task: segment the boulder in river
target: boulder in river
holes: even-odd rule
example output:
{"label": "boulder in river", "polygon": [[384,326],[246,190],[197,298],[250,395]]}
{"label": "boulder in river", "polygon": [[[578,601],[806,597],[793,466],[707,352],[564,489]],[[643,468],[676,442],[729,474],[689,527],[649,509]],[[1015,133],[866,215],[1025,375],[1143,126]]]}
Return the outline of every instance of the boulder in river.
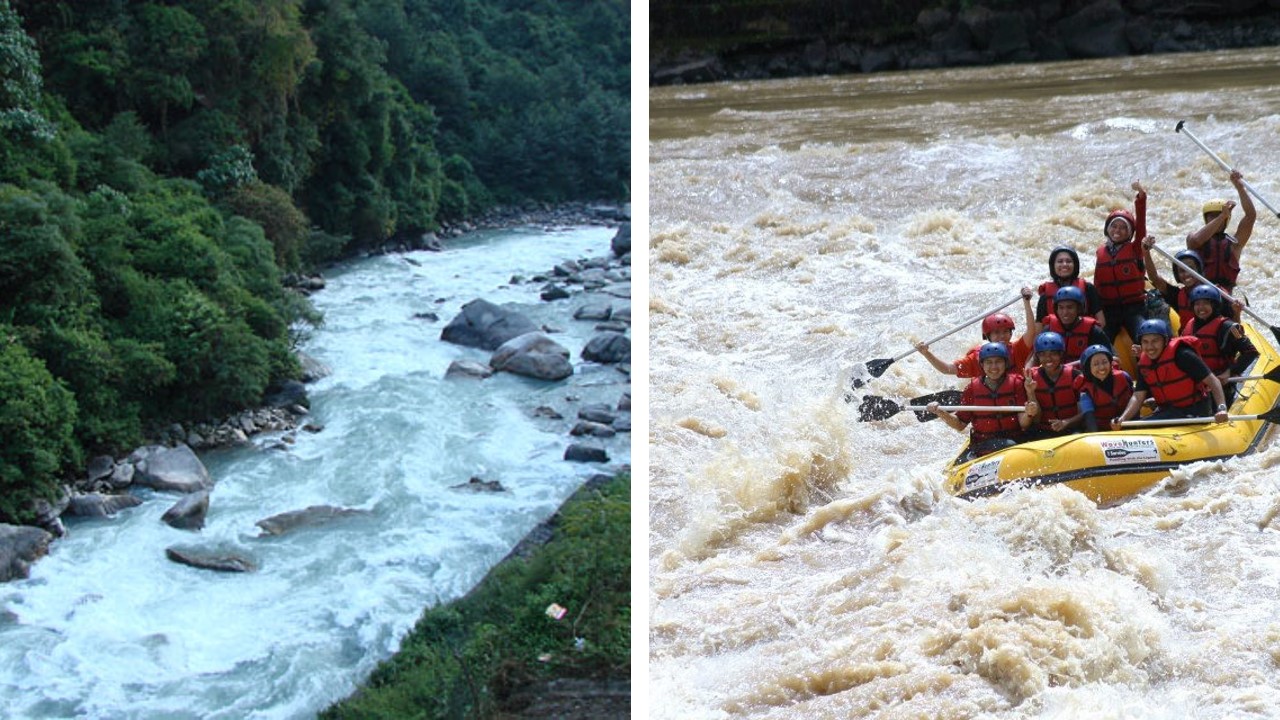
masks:
{"label": "boulder in river", "polygon": [[631,253],[631,232],[630,223],[628,222],[619,226],[619,227],[611,241],[611,249],[616,256],[622,256]]}
{"label": "boulder in river", "polygon": [[452,486],[452,489],[458,489],[467,490],[475,492],[503,492],[506,490],[499,480],[487,481],[477,477],[471,477],[467,482]]}
{"label": "boulder in river", "polygon": [[126,494],[108,494],[92,492],[74,495],[70,498],[66,513],[78,517],[112,517],[120,510],[140,505],[144,502],[134,495]]}
{"label": "boulder in river", "polygon": [[47,552],[49,544],[55,537],[50,533],[37,527],[0,524],[0,582],[28,577],[31,563],[44,556]]}
{"label": "boulder in river", "polygon": [[576,443],[568,446],[564,454],[564,459],[568,461],[581,462],[598,462],[602,463],[610,461],[607,453],[603,448]]}
{"label": "boulder in river", "polygon": [[263,530],[263,536],[277,536],[301,528],[322,525],[344,517],[359,515],[370,515],[370,511],[352,508],[347,508],[324,505],[314,505],[301,510],[290,511],[272,516],[254,523]]}
{"label": "boulder in river", "polygon": [[136,464],[135,484],[153,488],[163,492],[191,493],[212,488],[214,483],[208,471],[188,445],[183,444],[172,448],[154,446],[144,449],[143,457]]}
{"label": "boulder in river", "polygon": [[171,547],[165,550],[166,557],[174,562],[201,569],[207,569],[222,572],[231,572],[242,573],[253,572],[257,570],[257,564],[252,560],[235,552],[220,550]]}
{"label": "boulder in river", "polygon": [[442,330],[441,339],[455,344],[491,350],[495,350],[508,340],[536,330],[537,326],[525,316],[517,312],[500,307],[482,299],[476,299],[464,305],[460,313]]}
{"label": "boulder in river", "polygon": [[210,497],[209,490],[202,490],[186,495],[166,511],[162,517],[162,521],[174,528],[188,530],[198,530],[203,528],[208,510]]}
{"label": "boulder in river", "polygon": [[622,362],[629,362],[631,353],[630,340],[626,335],[616,332],[602,332],[593,337],[582,350],[582,358],[587,361],[608,364]]}
{"label": "boulder in river", "polygon": [[569,351],[540,332],[530,332],[508,341],[498,348],[490,358],[490,366],[496,371],[502,371],[542,380],[561,380],[573,375],[573,367],[569,360]]}
{"label": "boulder in river", "polygon": [[493,376],[493,369],[482,363],[470,360],[453,360],[447,369],[445,374],[445,378],[469,378],[484,379]]}

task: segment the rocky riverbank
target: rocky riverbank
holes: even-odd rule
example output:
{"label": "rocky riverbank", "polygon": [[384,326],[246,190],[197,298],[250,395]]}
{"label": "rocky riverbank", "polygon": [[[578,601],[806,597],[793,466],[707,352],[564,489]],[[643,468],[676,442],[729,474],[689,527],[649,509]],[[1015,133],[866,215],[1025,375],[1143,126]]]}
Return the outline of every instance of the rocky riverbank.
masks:
{"label": "rocky riverbank", "polygon": [[[176,492],[178,500],[164,516],[164,521],[180,529],[199,530],[209,506],[213,483],[193,451],[252,443],[254,436],[272,432],[272,440],[260,443],[263,450],[284,450],[295,441],[297,431],[322,432],[324,427],[307,422],[308,404],[304,383],[293,380],[266,398],[267,406],[214,421],[187,425],[173,424],[157,431],[148,443],[124,458],[94,457],[80,477],[68,481],[58,502],[41,502],[36,508],[37,526],[0,525],[0,582],[28,576],[30,564],[47,553],[50,542],[66,533],[62,516],[111,517],[143,502],[130,488],[146,486],[158,491],[157,498]],[[565,461],[608,463],[610,457],[590,439],[630,431],[630,337],[630,224],[623,224],[615,235],[608,257],[571,259],[528,280],[513,278],[512,282],[541,282],[543,300],[563,309],[564,322],[594,322],[601,331],[583,351],[582,363],[595,367],[614,367],[627,386],[615,404],[530,408],[528,412],[560,426],[563,431],[578,438],[566,451]],[[526,319],[519,335],[505,336],[493,348],[496,360],[458,375],[481,379],[490,373],[505,371],[551,380],[567,378],[542,374],[550,359],[557,366],[575,370],[566,350],[549,338],[555,328],[536,328]],[[524,216],[545,222],[573,222],[575,210]],[[308,381],[322,377],[327,370],[305,357],[303,363]],[[499,336],[486,324],[509,312],[478,320],[486,344]],[[466,489],[501,490],[500,486],[478,477]],[[238,565],[219,562],[209,568],[224,570]],[[478,324],[464,313],[454,320]],[[239,563],[241,570],[252,569],[252,563]],[[538,336],[539,342],[531,343],[528,336]]]}
{"label": "rocky riverbank", "polygon": [[724,2],[656,3],[651,13],[650,85],[661,85],[813,75],[859,73],[1027,62],[1039,62],[1280,45],[1280,0],[1243,0],[1174,4],[1142,0],[1096,0],[1089,2],[1051,0],[1017,3],[994,0],[984,3],[886,3],[881,7],[852,5],[838,10],[819,3],[787,3],[769,0],[735,8]]}

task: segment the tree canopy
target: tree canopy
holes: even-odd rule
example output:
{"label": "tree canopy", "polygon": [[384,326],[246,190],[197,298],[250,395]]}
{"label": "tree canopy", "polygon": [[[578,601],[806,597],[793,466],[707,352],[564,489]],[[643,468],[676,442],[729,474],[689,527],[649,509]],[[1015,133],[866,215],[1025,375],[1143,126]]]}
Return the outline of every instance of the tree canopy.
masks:
{"label": "tree canopy", "polygon": [[70,0],[0,0],[0,430],[0,519],[21,517],[29,500],[48,496],[87,453],[120,451],[167,421],[201,419],[255,405],[271,385],[299,373],[291,350],[298,321],[316,317],[304,299],[282,288],[282,274],[483,212],[494,203],[623,198],[629,173],[629,7],[618,0],[208,0],[87,3]]}

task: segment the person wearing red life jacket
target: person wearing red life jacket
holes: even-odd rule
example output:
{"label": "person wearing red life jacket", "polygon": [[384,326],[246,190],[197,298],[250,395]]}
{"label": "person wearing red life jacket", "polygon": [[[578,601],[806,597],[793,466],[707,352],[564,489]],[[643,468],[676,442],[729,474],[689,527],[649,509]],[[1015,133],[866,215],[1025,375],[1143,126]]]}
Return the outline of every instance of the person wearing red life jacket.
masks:
{"label": "person wearing red life jacket", "polygon": [[1102,301],[1094,284],[1079,277],[1080,266],[1078,253],[1071,247],[1063,245],[1054,248],[1049,256],[1050,279],[1041,284],[1037,290],[1039,296],[1036,308],[1037,335],[1043,331],[1043,321],[1046,316],[1055,313],[1054,302],[1057,291],[1061,288],[1071,286],[1081,290],[1086,300],[1082,315],[1094,317],[1101,327],[1106,319],[1102,311]]}
{"label": "person wearing red life jacket", "polygon": [[[1028,439],[1065,435],[1084,418],[1079,410],[1074,382],[1080,368],[1074,363],[1064,365],[1065,340],[1058,332],[1046,331],[1037,336],[1034,346],[1036,365],[1029,369],[1028,376],[1034,383],[1034,396],[1039,408],[1035,424],[1028,433]],[[1069,287],[1061,290],[1079,290]]]}
{"label": "person wearing red life jacket", "polygon": [[1083,418],[1084,429],[1090,433],[1111,428],[1111,419],[1121,416],[1133,394],[1133,382],[1128,373],[1116,367],[1114,354],[1110,346],[1099,344],[1089,346],[1082,354],[1080,362],[1081,371],[1074,380],[1074,389],[1079,393],[1078,405]]}
{"label": "person wearing red life jacket", "polygon": [[954,429],[963,432],[967,426],[970,431],[969,449],[965,454],[965,460],[979,457],[1024,440],[1025,432],[1040,409],[1034,397],[1035,381],[1010,369],[1010,353],[1005,343],[989,342],[980,347],[979,354],[983,376],[971,380],[962,393],[961,405],[1007,407],[1022,406],[1022,412],[1002,412],[960,411],[954,414],[940,409],[937,402],[930,403],[927,408]]}
{"label": "person wearing red life jacket", "polygon": [[[995,313],[982,320],[981,329],[984,342],[995,342],[1004,344],[1009,349],[1011,365],[1018,372],[1025,366],[1031,355],[1035,336],[1033,311],[1030,302],[1033,292],[1029,287],[1023,287],[1021,291],[1027,330],[1017,340],[1013,339],[1015,324],[1011,317],[1003,313]],[[949,363],[944,362],[930,351],[924,342],[918,342],[913,346],[938,372],[967,379],[981,377],[983,373],[979,355],[981,344],[973,348],[961,358]]]}
{"label": "person wearing red life jacket", "polygon": [[1202,284],[1188,291],[1194,316],[1181,329],[1181,335],[1197,337],[1199,344],[1199,352],[1205,364],[1223,385],[1225,401],[1229,405],[1234,397],[1234,384],[1226,382],[1231,375],[1243,373],[1258,356],[1258,351],[1249,338],[1245,335],[1241,326],[1221,313],[1223,299],[1217,287]]}
{"label": "person wearing red life jacket", "polygon": [[1198,251],[1204,262],[1203,276],[1231,294],[1236,286],[1240,269],[1240,257],[1251,236],[1256,216],[1256,210],[1239,171],[1232,170],[1230,179],[1238,194],[1243,215],[1233,234],[1227,233],[1231,212],[1236,205],[1235,201],[1213,200],[1205,203],[1202,209],[1204,226],[1186,236],[1186,248]]}
{"label": "person wearing red life jacket", "polygon": [[1135,181],[1132,186],[1135,191],[1135,214],[1125,209],[1112,210],[1104,222],[1105,242],[1097,248],[1093,281],[1102,299],[1105,319],[1104,326],[1110,343],[1114,344],[1115,338],[1122,328],[1127,329],[1132,339],[1143,319],[1146,305],[1145,271],[1139,239],[1146,235],[1145,219],[1147,194],[1140,182]]}
{"label": "person wearing red life jacket", "polygon": [[[1171,262],[1172,271],[1175,279],[1172,283],[1161,276],[1155,266],[1150,251],[1155,244],[1155,238],[1149,235],[1142,240],[1142,245],[1148,278],[1161,297],[1179,316],[1180,327],[1186,325],[1193,316],[1189,294],[1191,289],[1203,283],[1179,266],[1176,262]],[[1183,249],[1174,254],[1174,258],[1203,275],[1203,261],[1195,250]],[[1239,309],[1243,305],[1237,305],[1235,319],[1239,318]]]}
{"label": "person wearing red life jacket", "polygon": [[1077,288],[1069,286],[1058,289],[1055,299],[1056,313],[1045,317],[1044,329],[1053,332],[1062,337],[1064,344],[1064,354],[1062,360],[1064,364],[1077,361],[1085,348],[1093,344],[1110,344],[1110,339],[1105,331],[1094,318],[1079,316],[1085,305],[1085,295]]}
{"label": "person wearing red life jacket", "polygon": [[1205,364],[1196,349],[1197,339],[1186,335],[1172,338],[1168,323],[1163,320],[1152,319],[1143,322],[1138,332],[1141,352],[1137,365],[1137,376],[1134,393],[1121,416],[1112,420],[1112,429],[1119,429],[1124,421],[1134,418],[1149,394],[1155,401],[1158,409],[1147,419],[1166,419],[1209,416],[1211,407],[1216,407],[1213,417],[1216,423],[1225,423],[1228,419],[1227,408],[1221,383]]}

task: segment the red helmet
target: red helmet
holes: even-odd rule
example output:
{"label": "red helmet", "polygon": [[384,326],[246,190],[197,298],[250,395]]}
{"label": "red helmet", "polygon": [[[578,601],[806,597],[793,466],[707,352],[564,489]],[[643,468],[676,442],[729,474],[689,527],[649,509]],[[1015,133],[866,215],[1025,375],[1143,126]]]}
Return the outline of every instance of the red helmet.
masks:
{"label": "red helmet", "polygon": [[1117,209],[1109,213],[1104,223],[1104,236],[1107,236],[1107,232],[1114,219],[1122,218],[1128,223],[1131,234],[1136,231],[1136,220],[1133,214],[1128,209]]}
{"label": "red helmet", "polygon": [[986,317],[983,321],[981,327],[983,337],[987,339],[993,331],[1005,329],[1013,331],[1015,326],[1012,318],[1005,314],[1001,313],[996,313]]}

